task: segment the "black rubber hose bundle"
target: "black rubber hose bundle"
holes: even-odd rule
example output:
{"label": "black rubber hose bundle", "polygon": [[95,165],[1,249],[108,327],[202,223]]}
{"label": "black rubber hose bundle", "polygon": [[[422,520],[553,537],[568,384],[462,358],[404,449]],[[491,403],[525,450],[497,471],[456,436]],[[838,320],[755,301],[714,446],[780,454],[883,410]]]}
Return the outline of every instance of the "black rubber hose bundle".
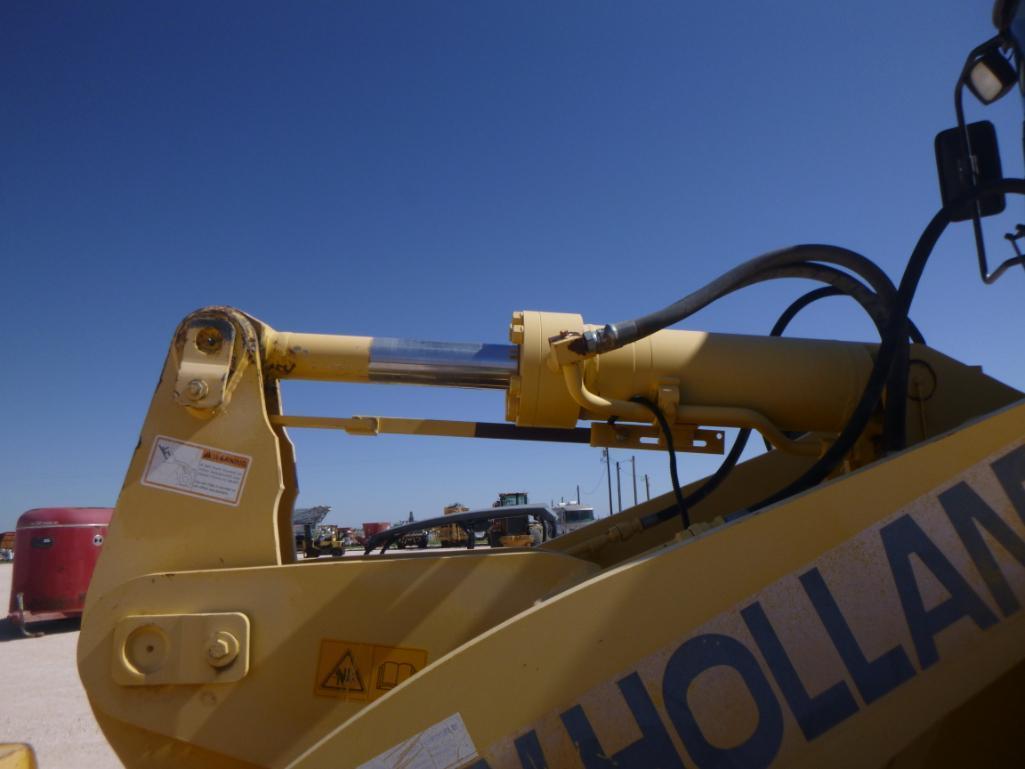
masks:
{"label": "black rubber hose bundle", "polygon": [[[917,343],[923,338],[908,316],[914,296],[929,258],[954,214],[980,197],[995,194],[1025,195],[1025,180],[1003,179],[949,203],[936,214],[923,231],[908,261],[895,295],[891,294],[892,284],[879,268],[861,255],[833,246],[806,245],[769,253],[746,262],[672,305],[632,321],[606,326],[598,343],[600,351],[615,349],[682,320],[733,291],[769,278],[759,274],[773,269],[817,262],[837,264],[865,278],[889,312],[874,363],[864,390],[847,423],[833,444],[805,473],[775,493],[731,517],[747,514],[797,494],[822,482],[845,457],[864,430],[887,386],[896,397],[889,398],[894,403],[905,404],[906,364],[897,377],[891,377],[895,362],[903,355],[906,361],[909,335]],[[726,460],[717,472],[693,494],[677,502],[681,513],[714,490],[737,462],[749,434],[748,430],[742,442],[739,436]],[[782,330],[803,307],[834,292],[849,293],[835,285],[808,294],[797,301],[781,316],[774,328]],[[674,511],[670,508],[647,516],[641,520],[645,528],[671,518]],[[899,380],[904,383],[902,390],[895,386]],[[678,483],[674,479],[674,492],[679,492]]]}
{"label": "black rubber hose bundle", "polygon": [[[731,285],[716,289],[720,297],[761,282],[790,278],[800,278],[826,283],[830,293],[849,295],[859,303],[870,317],[883,338],[892,320],[891,310],[895,296],[895,289],[883,272],[866,258],[848,250],[827,246],[808,246],[777,252],[751,260],[745,265],[758,264],[760,269],[747,271],[736,269],[730,272],[737,276]],[[677,504],[642,519],[642,525],[646,528],[674,517],[678,512],[685,526],[689,526],[689,508],[701,501],[717,488],[737,463],[750,435],[750,430],[742,430],[726,458],[715,473],[699,488],[686,497],[682,495],[678,480],[675,454],[668,425],[663,414],[647,399],[639,397],[632,400],[643,404],[655,415],[670,451],[670,471]],[[825,264],[799,260],[793,254],[813,253],[819,256],[834,257],[833,261],[854,270],[879,290],[873,291],[852,275]],[[701,294],[703,289],[690,296]]]}

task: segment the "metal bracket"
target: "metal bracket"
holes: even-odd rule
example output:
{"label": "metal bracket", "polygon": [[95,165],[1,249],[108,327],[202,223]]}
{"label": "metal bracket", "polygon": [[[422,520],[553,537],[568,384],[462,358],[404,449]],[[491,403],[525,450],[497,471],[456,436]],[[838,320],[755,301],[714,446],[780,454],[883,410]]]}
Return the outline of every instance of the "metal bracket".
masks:
{"label": "metal bracket", "polygon": [[[595,447],[626,448],[646,450],[666,449],[665,441],[658,427],[653,425],[592,423],[591,428],[591,438],[590,445]],[[672,425],[674,448],[678,451],[693,453],[720,454],[724,453],[724,436],[722,430],[712,430],[690,425],[678,425]]]}
{"label": "metal bracket", "polygon": [[209,317],[197,317],[190,320],[184,331],[185,337],[181,350],[174,396],[176,402],[183,406],[204,410],[213,410],[228,400],[228,380],[233,358],[235,331],[231,323],[221,318]]}
{"label": "metal bracket", "polygon": [[1004,238],[1009,241],[1013,248],[1017,258],[1021,258],[1025,256],[1019,248],[1018,241],[1025,237],[1025,224],[1019,223],[1018,222],[1013,233],[1005,233]]}
{"label": "metal bracket", "polygon": [[146,686],[150,685],[232,683],[242,679],[249,671],[250,625],[248,616],[237,612],[223,613],[128,616],[118,622],[114,630],[112,676],[115,682],[124,686]]}

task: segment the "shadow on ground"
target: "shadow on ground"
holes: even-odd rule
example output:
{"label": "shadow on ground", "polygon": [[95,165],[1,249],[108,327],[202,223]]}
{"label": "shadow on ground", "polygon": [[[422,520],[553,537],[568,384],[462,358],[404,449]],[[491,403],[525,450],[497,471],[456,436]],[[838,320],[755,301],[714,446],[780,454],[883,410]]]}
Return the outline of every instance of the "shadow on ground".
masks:
{"label": "shadow on ground", "polygon": [[[29,624],[26,629],[30,634],[40,633],[46,635],[58,634],[78,631],[80,627],[80,619],[66,619]],[[0,620],[0,642],[23,640],[32,640],[32,636],[27,636],[22,632],[21,628],[8,617]]]}

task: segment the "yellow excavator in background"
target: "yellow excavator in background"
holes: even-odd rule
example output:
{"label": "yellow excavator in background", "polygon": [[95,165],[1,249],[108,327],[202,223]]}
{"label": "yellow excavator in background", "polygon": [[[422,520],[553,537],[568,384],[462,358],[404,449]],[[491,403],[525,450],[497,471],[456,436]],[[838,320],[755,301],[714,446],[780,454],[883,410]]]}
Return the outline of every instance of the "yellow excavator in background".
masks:
{"label": "yellow excavator in background", "polygon": [[[439,545],[444,548],[455,547],[461,547],[466,544],[468,537],[467,533],[459,526],[455,524],[447,524],[438,528]],[[443,508],[443,514],[447,516],[455,514],[469,512],[469,508],[459,502],[455,502]]]}
{"label": "yellow excavator in background", "polygon": [[[998,36],[971,52],[958,84],[958,126],[936,140],[944,206],[924,231],[897,286],[867,258],[835,246],[803,245],[769,253],[742,264],[671,306],[629,321],[593,326],[574,313],[514,312],[507,344],[420,344],[406,340],[284,332],[229,307],[207,307],[184,318],[174,336],[91,584],[78,649],[80,674],[97,719],[125,766],[165,769],[483,769],[826,766],[1025,766],[1025,395],[925,345],[907,314],[930,253],[947,225],[1002,209],[1005,195],[1025,195],[1025,179],[1001,179],[990,125],[965,125],[959,99],[964,86],[986,102],[999,97],[1018,80],[1005,56],[1021,62],[1025,18],[1014,3],[997,4]],[[673,491],[536,547],[296,561],[290,519],[298,487],[290,429],[339,429],[360,437],[388,433],[554,441],[668,452]],[[294,379],[428,384],[505,390],[505,423],[285,414],[278,383]],[[824,283],[787,309],[766,338],[669,329],[726,294],[763,281],[791,278]],[[854,298],[878,328],[879,341],[860,343],[784,338],[788,322],[812,301],[837,294]],[[716,474],[683,487],[677,481],[675,452],[723,453],[725,427],[741,431]],[[774,449],[746,462],[738,461],[752,429]],[[979,239],[980,272],[988,283],[1025,259],[1016,255],[991,272]],[[229,515],[243,537],[205,536]]]}
{"label": "yellow excavator in background", "polygon": [[[498,519],[492,524],[487,534],[489,545],[493,547],[529,547],[542,541],[541,533],[531,523],[529,516],[524,515],[520,517]],[[529,504],[528,494],[524,492],[500,492],[497,499],[493,504],[493,508],[499,508],[523,505]]]}

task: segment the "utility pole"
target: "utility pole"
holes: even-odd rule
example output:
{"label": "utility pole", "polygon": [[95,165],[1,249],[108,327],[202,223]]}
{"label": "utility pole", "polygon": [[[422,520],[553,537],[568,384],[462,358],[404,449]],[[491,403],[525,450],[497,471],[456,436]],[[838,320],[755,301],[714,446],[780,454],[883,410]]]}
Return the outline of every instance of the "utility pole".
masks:
{"label": "utility pole", "polygon": [[635,456],[631,456],[632,474],[633,496],[633,502],[635,507],[638,503],[637,490],[637,482],[636,469]]}
{"label": "utility pole", "polygon": [[608,448],[603,448],[603,457],[606,465],[607,473],[608,502],[609,504],[609,516],[613,515],[611,487],[611,463]]}
{"label": "utility pole", "polygon": [[620,466],[620,462],[616,460],[617,480],[617,490],[618,512],[622,512],[621,485]]}
{"label": "utility pole", "polygon": [[577,504],[580,504],[580,488],[578,483],[576,486],[576,500]]}
{"label": "utility pole", "polygon": [[646,491],[646,499],[650,501],[650,487],[649,478],[648,474],[644,474],[645,487]]}

